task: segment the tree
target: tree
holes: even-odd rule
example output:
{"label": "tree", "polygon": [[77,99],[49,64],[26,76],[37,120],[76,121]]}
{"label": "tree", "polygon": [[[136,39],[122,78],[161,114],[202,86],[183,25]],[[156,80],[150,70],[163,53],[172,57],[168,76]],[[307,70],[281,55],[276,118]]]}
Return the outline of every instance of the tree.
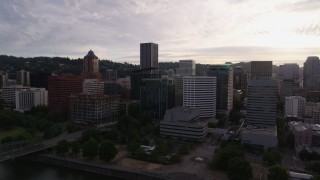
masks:
{"label": "tree", "polygon": [[1,141],[1,145],[2,144],[10,143],[14,141],[14,137],[10,136],[8,136],[4,137]]}
{"label": "tree", "polygon": [[282,159],[281,154],[278,150],[274,149],[269,149],[269,150],[264,152],[263,160],[268,162],[269,165],[273,165],[277,163],[280,163]]}
{"label": "tree", "polygon": [[72,154],[76,156],[80,153],[81,148],[81,144],[78,142],[73,142],[71,145]]}
{"label": "tree", "polygon": [[292,131],[291,130],[288,134],[287,139],[287,143],[290,149],[291,147],[293,149],[295,146],[295,139],[294,135]]}
{"label": "tree", "polygon": [[251,179],[253,175],[252,172],[252,168],[249,162],[242,158],[237,157],[232,159],[228,162],[228,166],[227,173],[230,180],[247,180]]}
{"label": "tree", "polygon": [[314,172],[319,174],[320,172],[320,161],[315,161],[308,163],[306,167],[307,170]]}
{"label": "tree", "polygon": [[238,157],[243,158],[244,158],[244,151],[242,147],[238,145],[230,145],[218,150],[216,150],[215,155],[213,159],[213,162],[208,165],[212,168],[217,168],[223,170],[227,170],[228,166],[228,163],[230,159]]}
{"label": "tree", "polygon": [[269,168],[268,173],[268,180],[288,180],[289,178],[289,176],[286,170],[283,168],[279,166],[273,166]]}
{"label": "tree", "polygon": [[100,130],[95,128],[90,128],[92,129],[88,129],[82,132],[82,134],[81,141],[84,142],[90,140],[92,138],[96,140],[97,141],[101,140],[100,139],[101,132],[100,131]]}
{"label": "tree", "polygon": [[311,155],[308,150],[306,150],[305,148],[301,150],[298,155],[300,159],[305,161],[306,160],[310,160],[311,159]]}
{"label": "tree", "polygon": [[56,148],[56,153],[58,154],[62,154],[62,155],[68,152],[69,147],[69,143],[67,141],[63,140],[62,140],[58,142]]}
{"label": "tree", "polygon": [[97,156],[98,154],[98,143],[95,139],[91,138],[83,144],[82,149],[82,154],[85,158],[86,157],[92,158]]}
{"label": "tree", "polygon": [[116,155],[118,151],[116,147],[112,142],[107,140],[103,140],[101,143],[99,150],[99,157],[100,159],[105,161],[108,162],[113,159]]}

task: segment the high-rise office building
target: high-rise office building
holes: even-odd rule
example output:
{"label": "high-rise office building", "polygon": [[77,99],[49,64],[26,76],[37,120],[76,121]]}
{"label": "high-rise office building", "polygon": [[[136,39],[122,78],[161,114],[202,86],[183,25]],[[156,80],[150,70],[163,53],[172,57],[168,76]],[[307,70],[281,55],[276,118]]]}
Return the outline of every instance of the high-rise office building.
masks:
{"label": "high-rise office building", "polygon": [[217,97],[216,101],[216,105],[217,113],[220,114],[228,115],[231,111],[233,107],[233,70],[230,64],[225,64],[221,65],[210,65],[207,74],[209,76],[215,76],[217,79],[217,84],[216,97]]}
{"label": "high-rise office building", "polygon": [[188,75],[194,75],[196,74],[196,70],[195,61],[193,60],[179,60],[179,68],[176,69],[176,74],[183,76]]}
{"label": "high-rise office building", "polygon": [[[152,43],[141,43],[140,46],[140,69],[154,68],[158,68],[158,44]],[[153,69],[152,73],[156,73],[155,69],[154,71]]]}
{"label": "high-rise office building", "polygon": [[272,61],[251,61],[251,79],[268,78],[272,78]]}
{"label": "high-rise office building", "polygon": [[216,77],[200,76],[185,76],[183,79],[183,107],[190,107],[195,108],[199,110],[199,117],[202,118],[208,118],[215,117],[216,115],[216,94],[217,86],[216,82],[217,78]]}
{"label": "high-rise office building", "polygon": [[106,69],[106,81],[109,82],[115,82],[117,79],[117,70],[110,69]]}
{"label": "high-rise office building", "polygon": [[48,77],[52,74],[48,72],[33,72],[31,73],[30,74],[30,86],[32,87],[43,88],[48,89]]}
{"label": "high-rise office building", "polygon": [[234,89],[239,90],[246,91],[247,87],[248,75],[244,69],[240,66],[236,66],[235,68],[234,66],[233,73],[234,71],[233,76],[233,85]]}
{"label": "high-rise office building", "polygon": [[172,79],[162,78],[146,78],[148,79],[143,79],[140,88],[141,93],[140,102],[140,110],[141,112],[146,114],[153,119],[158,121],[162,120],[166,110],[174,107],[175,87]]}
{"label": "high-rise office building", "polygon": [[97,79],[85,79],[83,83],[83,93],[90,94],[104,94],[104,82],[101,81]]}
{"label": "high-rise office building", "polygon": [[8,73],[3,71],[0,71],[0,88],[7,86],[8,86],[8,82],[9,78]]}
{"label": "high-rise office building", "polygon": [[96,56],[92,50],[91,49],[85,57],[84,56],[83,66],[82,77],[85,79],[101,79],[101,75],[99,71],[99,60],[97,56]]}
{"label": "high-rise office building", "polygon": [[14,92],[23,90],[27,90],[31,87],[27,87],[20,85],[9,85],[11,86],[6,86],[2,88],[2,99],[4,100],[5,106],[15,106],[16,98],[16,93]]}
{"label": "high-rise office building", "polygon": [[308,91],[320,91],[320,62],[319,57],[315,56],[309,56],[304,64],[303,75],[303,87]]}
{"label": "high-rise office building", "polygon": [[63,118],[67,118],[69,113],[70,108],[70,104],[69,97],[73,94],[77,94],[82,92],[83,88],[83,78],[79,76],[70,75],[66,74],[63,74],[59,76],[49,76],[48,79],[48,101],[49,111],[59,113]]}
{"label": "high-rise office building", "polygon": [[306,101],[305,98],[298,96],[290,96],[285,98],[285,117],[287,117],[302,118],[304,116],[305,110],[305,105]]}
{"label": "high-rise office building", "polygon": [[21,71],[17,71],[16,75],[17,85],[30,86],[30,73],[28,71],[22,70]]}
{"label": "high-rise office building", "polygon": [[173,76],[173,80],[175,85],[175,105],[176,107],[183,106],[183,76]]}
{"label": "high-rise office building", "polygon": [[16,106],[15,110],[21,112],[31,110],[32,107],[41,106],[39,105],[47,106],[48,104],[48,93],[45,88],[32,88],[28,89],[24,89],[16,91],[15,92],[15,98]]}
{"label": "high-rise office building", "polygon": [[253,79],[248,82],[247,100],[247,122],[252,124],[263,128],[268,127],[272,127],[276,126],[277,101],[277,85],[276,81],[269,79]]}
{"label": "high-rise office building", "polygon": [[78,94],[72,94],[70,97],[70,102],[71,106],[70,108],[71,120],[73,123],[82,124],[92,125],[105,123],[117,121],[119,108],[119,96],[115,95],[111,96],[100,94],[95,94],[82,93]]}
{"label": "high-rise office building", "polygon": [[281,65],[279,66],[279,70],[278,79],[281,80],[292,80],[298,82],[299,80],[299,65],[295,63],[289,63],[287,64]]}

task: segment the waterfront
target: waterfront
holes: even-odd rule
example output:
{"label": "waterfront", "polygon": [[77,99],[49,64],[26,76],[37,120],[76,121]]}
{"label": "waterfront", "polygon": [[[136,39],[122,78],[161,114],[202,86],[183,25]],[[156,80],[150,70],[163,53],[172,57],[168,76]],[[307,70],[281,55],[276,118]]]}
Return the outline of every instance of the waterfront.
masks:
{"label": "waterfront", "polygon": [[101,180],[116,179],[109,177],[80,171],[67,168],[64,168],[46,164],[36,162],[22,161],[9,161],[5,162],[0,162],[0,180]]}

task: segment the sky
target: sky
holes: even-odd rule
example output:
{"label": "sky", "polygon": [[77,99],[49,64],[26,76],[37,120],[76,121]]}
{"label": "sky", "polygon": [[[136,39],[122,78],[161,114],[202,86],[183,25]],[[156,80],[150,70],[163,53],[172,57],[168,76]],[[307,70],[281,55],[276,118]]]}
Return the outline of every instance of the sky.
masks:
{"label": "sky", "polygon": [[139,63],[140,43],[153,42],[159,44],[159,62],[176,62],[182,59],[194,59],[196,63],[215,64],[227,62],[236,62],[256,60],[272,60],[274,64],[295,63],[302,65],[308,56],[320,56],[320,0],[267,0],[263,1],[253,0],[2,0],[0,8],[0,54],[28,57],[43,56],[55,56],[75,58],[83,58],[91,48],[100,59],[107,59],[117,62]]}

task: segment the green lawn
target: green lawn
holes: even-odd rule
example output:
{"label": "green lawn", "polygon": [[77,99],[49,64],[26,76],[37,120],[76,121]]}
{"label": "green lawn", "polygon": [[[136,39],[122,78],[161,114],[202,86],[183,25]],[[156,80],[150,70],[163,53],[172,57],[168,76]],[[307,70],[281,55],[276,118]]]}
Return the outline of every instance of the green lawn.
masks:
{"label": "green lawn", "polygon": [[0,133],[0,142],[1,140],[1,139],[7,136],[11,136],[13,137],[23,133],[26,132],[26,129],[21,127],[16,127],[11,130],[7,131],[5,131],[1,130]]}

